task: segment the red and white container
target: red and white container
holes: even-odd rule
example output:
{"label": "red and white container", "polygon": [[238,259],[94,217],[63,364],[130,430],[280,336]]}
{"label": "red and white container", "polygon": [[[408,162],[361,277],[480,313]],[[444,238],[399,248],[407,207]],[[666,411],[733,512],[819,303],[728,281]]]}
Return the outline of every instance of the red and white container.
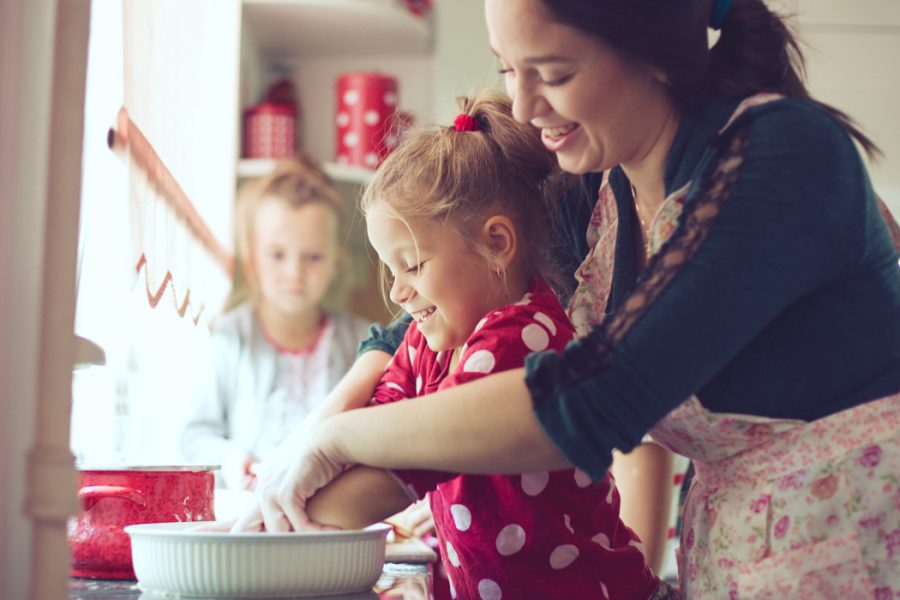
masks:
{"label": "red and white container", "polygon": [[396,78],[384,74],[368,72],[355,72],[342,75],[337,81],[336,118],[336,146],[335,161],[340,164],[375,169],[396,144],[397,135],[392,135],[398,106],[398,87]]}
{"label": "red and white container", "polygon": [[244,114],[244,141],[243,154],[244,158],[286,158],[294,155],[297,145],[296,135],[298,114],[298,107],[292,83],[287,79],[276,82],[268,89],[266,97],[262,102],[246,110]]}
{"label": "red and white container", "polygon": [[270,102],[263,102],[245,111],[244,118],[244,148],[243,157],[248,158],[284,158],[292,156],[295,151],[296,114],[294,109],[287,105]]}
{"label": "red and white container", "polygon": [[220,466],[79,466],[79,498],[82,508],[68,522],[68,538],[71,555],[71,575],[76,577],[106,579],[134,579],[130,539],[124,530],[124,526],[147,523],[208,521],[214,520],[214,472]]}

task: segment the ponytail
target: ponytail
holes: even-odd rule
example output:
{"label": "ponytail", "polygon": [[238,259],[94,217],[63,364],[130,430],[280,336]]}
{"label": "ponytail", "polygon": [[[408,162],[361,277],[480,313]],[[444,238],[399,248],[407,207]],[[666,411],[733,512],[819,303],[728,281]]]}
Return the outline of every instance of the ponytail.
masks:
{"label": "ponytail", "polygon": [[835,108],[811,98],[805,83],[805,62],[799,43],[783,18],[775,14],[760,0],[732,0],[732,4],[722,23],[720,38],[709,52],[708,85],[710,91],[740,97],[762,92],[775,92],[790,97],[809,99],[829,113],[845,126],[871,159],[880,154],[880,150],[859,128],[847,114]]}

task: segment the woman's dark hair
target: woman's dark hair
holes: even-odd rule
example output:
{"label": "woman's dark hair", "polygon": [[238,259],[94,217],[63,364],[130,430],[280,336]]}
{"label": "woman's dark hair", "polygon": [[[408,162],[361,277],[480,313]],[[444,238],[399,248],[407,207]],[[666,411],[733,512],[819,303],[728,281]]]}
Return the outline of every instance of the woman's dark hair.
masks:
{"label": "woman's dark hair", "polygon": [[708,47],[707,29],[715,0],[542,0],[546,9],[560,22],[602,39],[626,55],[655,66],[666,74],[674,101],[681,106],[696,98],[713,93],[741,96],[762,92],[772,92],[813,101],[840,121],[871,157],[879,153],[877,146],[861,132],[851,118],[840,110],[812,99],[805,85],[804,59],[798,42],[783,18],[771,11],[762,0],[733,0],[722,24],[720,38],[712,48]]}

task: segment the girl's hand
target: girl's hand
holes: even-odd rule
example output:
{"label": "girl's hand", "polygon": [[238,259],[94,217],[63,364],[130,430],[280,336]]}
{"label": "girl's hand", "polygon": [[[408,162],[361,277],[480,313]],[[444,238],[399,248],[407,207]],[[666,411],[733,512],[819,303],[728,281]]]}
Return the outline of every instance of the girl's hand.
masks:
{"label": "girl's hand", "polygon": [[331,443],[330,429],[325,421],[313,432],[300,428],[287,437],[271,456],[258,466],[258,481],[255,493],[256,502],[252,508],[244,512],[235,524],[231,531],[257,531],[261,529],[272,532],[297,531],[325,528],[321,525],[311,520],[306,513],[306,503],[319,489],[329,483],[344,470],[344,462],[337,459]]}
{"label": "girl's hand", "polygon": [[427,500],[420,500],[409,507],[399,515],[401,521],[406,530],[411,532],[417,537],[421,538],[434,531],[434,520]]}

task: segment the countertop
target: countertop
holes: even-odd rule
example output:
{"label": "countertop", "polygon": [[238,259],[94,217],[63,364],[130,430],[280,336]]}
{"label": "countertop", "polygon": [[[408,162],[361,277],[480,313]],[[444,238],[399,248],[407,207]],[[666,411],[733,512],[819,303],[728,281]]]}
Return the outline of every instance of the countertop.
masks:
{"label": "countertop", "polygon": [[[431,594],[431,567],[425,564],[408,564],[386,563],[381,577],[372,592],[333,596],[328,596],[326,600],[427,600]],[[69,600],[104,600],[108,599],[153,600],[160,600],[174,597],[142,591],[135,580],[102,580],[70,578]],[[303,600],[316,600],[311,597],[304,597]]]}

